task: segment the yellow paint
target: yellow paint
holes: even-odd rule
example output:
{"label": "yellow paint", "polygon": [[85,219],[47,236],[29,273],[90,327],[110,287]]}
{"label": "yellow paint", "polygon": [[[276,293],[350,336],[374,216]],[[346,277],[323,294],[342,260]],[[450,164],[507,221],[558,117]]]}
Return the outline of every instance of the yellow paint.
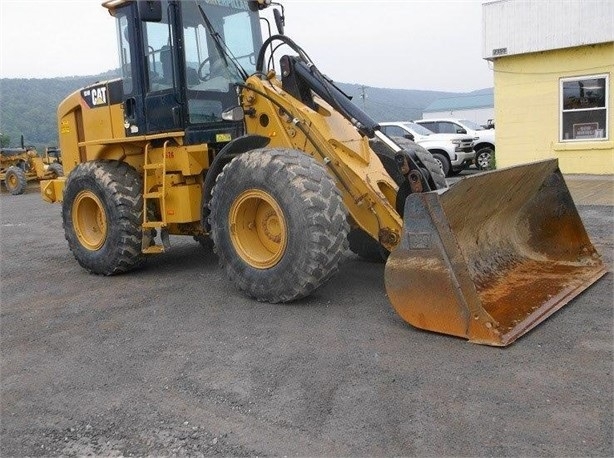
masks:
{"label": "yellow paint", "polygon": [[394,208],[397,186],[387,173],[374,152],[370,149],[368,139],[364,137],[344,118],[323,100],[315,96],[314,110],[286,94],[273,79],[266,83],[258,77],[251,76],[247,81],[248,88],[243,95],[245,113],[251,113],[245,119],[246,129],[249,134],[268,136],[271,140],[268,147],[292,148],[304,152],[325,165],[336,182],[353,222],[390,250],[398,244],[402,230],[402,219]]}
{"label": "yellow paint", "polygon": [[244,262],[256,269],[268,269],[274,267],[282,258],[288,243],[286,219],[282,210],[273,196],[259,189],[247,189],[233,203],[229,212],[228,223],[231,228],[231,240],[236,252]]}
{"label": "yellow paint", "polygon": [[[549,158],[558,158],[562,173],[614,174],[614,41],[609,43],[498,58],[494,62],[495,104],[497,163],[498,168]],[[559,142],[560,108],[560,78],[609,74],[609,87],[607,140],[566,143]]]}
{"label": "yellow paint", "polygon": [[[169,223],[186,223],[200,221],[201,213],[200,205],[202,192],[201,185],[197,183],[184,185],[167,187],[166,204],[166,212],[167,216],[166,221]],[[169,233],[174,233],[171,229]]]}

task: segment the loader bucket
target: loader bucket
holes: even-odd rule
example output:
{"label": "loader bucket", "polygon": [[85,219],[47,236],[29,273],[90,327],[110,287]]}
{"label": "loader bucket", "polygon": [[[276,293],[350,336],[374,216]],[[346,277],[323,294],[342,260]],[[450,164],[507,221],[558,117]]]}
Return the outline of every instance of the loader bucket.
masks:
{"label": "loader bucket", "polygon": [[405,203],[403,231],[401,241],[388,258],[385,275],[386,289],[390,300],[399,315],[407,322],[418,328],[466,338],[472,342],[497,346],[506,346],[547,318],[605,274],[606,269],[587,234],[559,169],[557,160],[549,160],[485,173],[463,179],[445,191],[410,194]]}

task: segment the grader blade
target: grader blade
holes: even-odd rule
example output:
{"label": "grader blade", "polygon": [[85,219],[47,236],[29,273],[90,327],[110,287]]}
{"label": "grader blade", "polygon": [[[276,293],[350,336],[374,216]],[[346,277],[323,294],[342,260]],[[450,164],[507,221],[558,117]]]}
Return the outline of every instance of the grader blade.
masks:
{"label": "grader blade", "polygon": [[606,269],[588,236],[555,159],[482,174],[463,179],[442,193],[433,192],[412,194],[406,199],[402,240],[387,261],[385,276],[386,289],[390,300],[399,315],[407,322],[418,328],[465,338],[472,342],[496,346],[506,346],[550,316],[606,273]]}

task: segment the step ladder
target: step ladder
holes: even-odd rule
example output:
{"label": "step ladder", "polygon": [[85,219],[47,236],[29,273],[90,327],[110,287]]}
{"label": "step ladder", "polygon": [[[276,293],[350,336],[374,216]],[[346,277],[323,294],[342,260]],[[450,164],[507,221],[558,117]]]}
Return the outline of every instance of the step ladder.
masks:
{"label": "step ladder", "polygon": [[[170,248],[170,241],[167,227],[165,203],[166,189],[166,157],[168,141],[163,144],[162,162],[150,162],[150,142],[145,147],[144,153],[143,176],[143,212],[142,235],[142,252],[146,254],[152,254],[161,253]],[[161,220],[157,220],[151,219],[148,210],[150,201],[156,203],[155,207],[160,209]],[[157,244],[155,240],[156,233],[159,233],[162,244]]]}

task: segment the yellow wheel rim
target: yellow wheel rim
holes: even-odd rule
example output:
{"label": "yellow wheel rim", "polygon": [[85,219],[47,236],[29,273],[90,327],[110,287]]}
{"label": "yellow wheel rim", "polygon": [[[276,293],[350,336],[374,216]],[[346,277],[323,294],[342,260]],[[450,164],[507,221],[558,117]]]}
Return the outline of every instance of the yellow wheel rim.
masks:
{"label": "yellow wheel rim", "polygon": [[9,185],[11,189],[14,189],[17,185],[17,179],[16,175],[12,174],[9,177]]}
{"label": "yellow wheel rim", "polygon": [[101,248],[106,240],[108,232],[106,212],[100,198],[90,191],[82,191],[76,197],[72,207],[72,223],[79,241],[81,245],[90,250],[95,251]]}
{"label": "yellow wheel rim", "polygon": [[286,221],[281,209],[273,197],[264,191],[252,189],[244,192],[234,201],[229,213],[229,223],[231,240],[235,249],[241,258],[252,267],[260,269],[266,269],[275,266],[281,259],[285,251],[287,243],[287,232]]}

